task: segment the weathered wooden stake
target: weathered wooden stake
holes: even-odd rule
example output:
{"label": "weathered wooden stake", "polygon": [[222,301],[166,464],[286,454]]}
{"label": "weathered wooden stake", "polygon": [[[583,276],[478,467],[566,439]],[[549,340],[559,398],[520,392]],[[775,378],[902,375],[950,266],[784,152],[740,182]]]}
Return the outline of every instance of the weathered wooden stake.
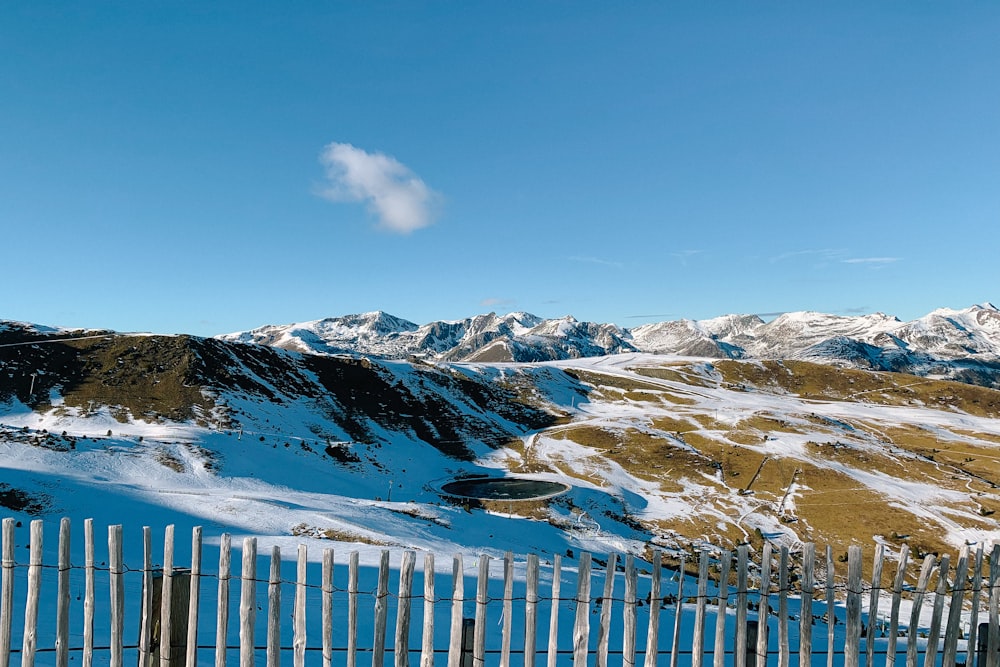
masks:
{"label": "weathered wooden stake", "polygon": [[789,551],[787,546],[780,547],[779,566],[779,618],[778,633],[779,655],[778,667],[789,667],[790,655],[788,621]]}
{"label": "weathered wooden stake", "polygon": [[896,650],[898,634],[898,622],[902,591],[905,581],[909,551],[908,545],[903,544],[898,558],[896,574],[893,585],[893,595],[890,612],[890,620],[886,662],[886,667],[894,667],[896,660]]}
{"label": "weathered wooden stake", "polygon": [[474,667],[482,667],[485,663],[485,642],[487,631],[486,625],[487,613],[489,570],[490,557],[482,553],[479,558],[479,566],[477,587],[474,639],[473,658]]}
{"label": "weathered wooden stake", "polygon": [[94,637],[95,589],[95,561],[94,557],[95,549],[93,520],[89,518],[84,521],[85,557],[85,582],[83,636],[84,642],[82,660],[83,667],[92,667],[93,661]]}
{"label": "weathered wooden stake", "polygon": [[257,545],[256,538],[245,537],[243,543],[241,581],[240,618],[240,628],[239,632],[240,646],[240,667],[253,667],[255,663],[254,648],[256,609],[256,567]]}
{"label": "weathered wooden stake", "polygon": [[322,643],[323,663],[324,667],[331,667],[332,663],[333,644],[332,640],[333,626],[333,587],[334,549],[327,548],[323,550],[322,573]]}
{"label": "weathered wooden stake", "polygon": [[383,550],[381,554],[378,578],[375,608],[374,638],[373,642],[372,667],[383,667],[387,629],[388,602],[389,588],[389,550]]}
{"label": "weathered wooden stake", "polygon": [[110,667],[123,667],[124,602],[124,580],[123,561],[122,528],[121,524],[108,527],[110,595],[110,621],[111,625],[110,634]]}
{"label": "weathered wooden stake", "polygon": [[359,593],[358,586],[359,556],[355,550],[349,554],[349,575],[348,592],[349,596],[348,613],[348,640],[347,667],[356,667],[358,616],[357,606]]}
{"label": "weathered wooden stake", "polygon": [[874,658],[875,638],[876,625],[878,620],[878,612],[881,594],[881,584],[884,559],[884,545],[880,543],[876,547],[873,564],[873,570],[869,600],[868,615],[868,622],[865,633],[866,641],[866,667],[872,667]]}
{"label": "weathered wooden stake", "polygon": [[963,546],[957,564],[950,605],[947,619],[942,658],[942,665],[952,665],[956,663],[957,645],[963,608],[963,601],[966,588],[966,581],[968,565],[968,546]]}
{"label": "weathered wooden stake", "polygon": [[528,554],[527,558],[525,614],[524,667],[535,667],[537,643],[537,613],[539,574],[539,557],[535,554]]}
{"label": "weathered wooden stake", "polygon": [[768,651],[768,628],[772,547],[770,541],[765,541],[762,549],[758,615],[758,628],[756,646],[747,648],[755,648],[756,658],[752,664],[766,667]]}
{"label": "weathered wooden stake", "polygon": [[501,652],[500,661],[500,667],[510,667],[513,600],[513,585],[514,575],[513,571],[514,559],[513,552],[507,551],[504,556],[504,584]]}
{"label": "weathered wooden stake", "polygon": [[799,629],[799,664],[807,666],[812,663],[812,638],[813,606],[815,579],[815,546],[812,542],[804,545],[802,557],[803,565],[803,575],[801,589],[801,605]]}
{"label": "weathered wooden stake", "polygon": [[717,613],[713,655],[713,667],[724,667],[725,661],[725,630],[728,604],[729,588],[729,581],[732,559],[732,553],[724,549],[720,554],[719,565],[720,571],[718,589],[718,609]]}
{"label": "weathered wooden stake", "polygon": [[461,553],[456,553],[453,558],[452,589],[452,605],[450,627],[450,638],[447,667],[460,667],[462,648],[462,623],[464,615],[463,607],[464,601],[464,580],[463,559]]}
{"label": "weathered wooden stake", "polygon": [[935,665],[940,639],[940,634],[944,601],[948,590],[949,557],[945,555],[941,557],[938,573],[938,583],[935,595],[932,618],[924,660],[924,667],[931,667]]}
{"label": "weathered wooden stake", "polygon": [[561,555],[555,554],[553,561],[553,566],[550,598],[551,598],[549,631],[547,651],[547,667],[555,667],[557,659],[558,631],[559,617],[559,609],[561,582]]}
{"label": "weathered wooden stake", "polygon": [[434,554],[429,552],[425,554],[423,567],[424,587],[423,626],[421,645],[421,658],[420,667],[434,667],[434,617],[435,591],[435,571]]}
{"label": "weathered wooden stake", "polygon": [[280,667],[281,622],[281,554],[279,545],[273,545],[270,561],[268,588],[266,651],[266,663],[268,667]]}
{"label": "weathered wooden stake", "polygon": [[928,581],[935,564],[935,557],[929,554],[925,557],[915,590],[911,599],[911,612],[909,624],[907,630],[907,667],[917,667],[918,645],[917,628],[919,627],[920,613],[927,586]]}
{"label": "weathered wooden stake", "polygon": [[861,603],[862,591],[861,587],[862,565],[862,553],[860,547],[853,545],[848,549],[848,571],[846,613],[846,634],[844,652],[844,667],[859,667],[860,647],[860,642],[862,626],[861,611]]}
{"label": "weathered wooden stake", "polygon": [[411,604],[413,580],[415,565],[415,551],[408,550],[403,552],[401,566],[397,602],[397,618],[394,643],[394,661],[395,667],[409,667],[409,629],[411,617]]}
{"label": "weathered wooden stake", "polygon": [[308,560],[308,552],[306,544],[298,544],[297,550],[296,589],[294,602],[293,621],[293,661],[295,667],[305,667],[305,655],[307,643],[306,615],[307,570]]}
{"label": "weathered wooden stake", "polygon": [[197,526],[192,529],[192,551],[188,600],[188,608],[185,667],[197,667],[197,647],[200,595],[201,573],[202,543],[202,527]]}
{"label": "weathered wooden stake", "polygon": [[709,560],[708,552],[703,549],[699,556],[699,569],[694,632],[692,644],[692,667],[701,667],[703,662],[704,646],[705,619]]}
{"label": "weathered wooden stake", "polygon": [[982,586],[982,569],[984,553],[984,544],[980,542],[975,555],[970,618],[970,632],[967,644],[968,646],[966,661],[967,667],[977,667],[977,656],[979,616],[980,604],[980,597]]}
{"label": "weathered wooden stake", "polygon": [[[650,599],[644,667],[656,667],[658,660],[659,628],[659,619],[662,602],[662,552],[658,550],[653,550],[652,567],[650,583]],[[674,646],[677,642],[676,632],[671,639]]]}
{"label": "weathered wooden stake", "polygon": [[574,667],[586,667],[589,636],[589,617],[592,555],[588,552],[582,552],[579,557],[577,591],[576,613],[573,633],[574,645]]}
{"label": "weathered wooden stake", "polygon": [[737,591],[736,614],[735,653],[734,658],[736,667],[747,667],[747,605],[748,583],[748,561],[749,547],[745,544],[739,546],[737,550]]}
{"label": "weathered wooden stake", "polygon": [[623,667],[634,667],[635,663],[637,615],[637,573],[633,555],[627,555],[625,562],[625,594],[623,614]]}
{"label": "weathered wooden stake", "polygon": [[37,626],[41,580],[41,573],[43,550],[43,520],[33,520],[30,525],[30,546],[29,555],[28,586],[25,610],[21,660],[22,667],[33,667],[37,645]]}
{"label": "weathered wooden stake", "polygon": [[[678,579],[678,583],[675,607],[675,615],[670,658],[670,667],[677,667],[680,647],[680,634],[683,603],[683,587],[685,572],[685,557],[682,555],[679,562]],[[653,639],[653,648],[654,652],[658,652],[658,631]],[[657,626],[659,616],[657,611]],[[647,656],[649,649],[647,646]],[[660,604],[658,600],[656,605]]]}
{"label": "weathered wooden stake", "polygon": [[231,573],[231,535],[223,532],[220,542],[220,554],[218,576],[218,601],[216,631],[216,644],[215,663],[216,667],[225,667],[228,638],[228,627]]}
{"label": "weathered wooden stake", "polygon": [[614,590],[614,582],[616,574],[617,560],[616,554],[611,553],[608,557],[601,606],[600,622],[597,643],[597,651],[595,667],[607,667],[610,629],[612,610],[612,598]]}

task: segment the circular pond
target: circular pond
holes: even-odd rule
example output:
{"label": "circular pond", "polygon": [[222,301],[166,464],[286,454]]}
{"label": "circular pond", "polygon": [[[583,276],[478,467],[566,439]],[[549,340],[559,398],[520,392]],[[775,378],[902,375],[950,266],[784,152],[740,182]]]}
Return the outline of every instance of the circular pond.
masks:
{"label": "circular pond", "polygon": [[444,484],[441,488],[442,492],[452,496],[482,500],[501,500],[505,501],[534,500],[544,499],[564,493],[569,490],[569,486],[562,483],[542,480],[508,477],[500,478],[486,477],[484,478],[467,478],[455,480]]}

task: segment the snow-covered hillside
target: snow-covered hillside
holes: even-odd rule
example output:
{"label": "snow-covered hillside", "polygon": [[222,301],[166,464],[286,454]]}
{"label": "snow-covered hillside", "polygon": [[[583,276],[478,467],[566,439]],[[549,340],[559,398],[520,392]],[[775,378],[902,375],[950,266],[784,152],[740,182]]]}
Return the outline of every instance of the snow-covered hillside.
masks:
{"label": "snow-covered hillside", "polygon": [[[186,524],[281,541],[304,539],[368,546],[407,545],[443,552],[563,551],[567,548],[642,554],[657,544],[685,550],[704,544],[829,542],[840,547],[877,539],[896,547],[906,541],[916,553],[944,550],[997,534],[1000,391],[908,375],[844,369],[798,361],[727,360],[632,353],[528,364],[403,361],[317,355],[214,339],[50,332],[10,324],[0,334],[0,504],[17,517],[93,516],[101,522],[133,521]],[[442,484],[459,476],[524,475],[569,485],[566,495],[536,503],[462,501],[441,492]]]}

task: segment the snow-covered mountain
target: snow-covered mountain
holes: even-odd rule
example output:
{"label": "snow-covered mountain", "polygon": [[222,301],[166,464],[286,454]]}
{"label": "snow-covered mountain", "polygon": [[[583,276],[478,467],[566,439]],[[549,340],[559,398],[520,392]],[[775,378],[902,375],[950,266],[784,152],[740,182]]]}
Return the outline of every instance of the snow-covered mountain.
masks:
{"label": "snow-covered mountain", "polygon": [[[2,322],[0,336],[0,513],[19,519],[93,516],[100,522],[207,524],[210,531],[257,535],[277,544],[301,539],[371,546],[402,545],[444,553],[537,549],[547,554],[582,549],[643,554],[655,544],[681,549],[767,540],[792,547],[806,539],[843,545],[876,537],[898,548],[904,538],[915,552],[939,551],[997,534],[1000,391],[972,385],[796,361],[709,359],[636,352],[524,364],[403,360],[301,352],[216,339],[59,330]],[[364,328],[370,350],[420,333],[450,351],[456,342],[494,337],[476,350],[570,355],[569,343],[622,348],[628,332],[565,319],[542,322],[520,313],[423,328],[382,315],[325,322],[310,329],[352,339]],[[567,491],[550,502],[513,503],[455,499],[443,491],[445,482],[476,475],[519,475],[562,485]],[[779,321],[785,331],[795,326],[829,326],[829,334],[804,339],[809,351],[876,359],[880,341],[862,342],[859,322],[811,315]],[[721,318],[661,328],[659,340],[758,340],[768,325],[745,318]],[[973,311],[931,318],[921,332],[947,321],[980,322]],[[850,504],[863,512],[830,511],[831,499],[848,493]],[[277,327],[268,333],[277,342],[285,334]]]}
{"label": "snow-covered mountain", "polygon": [[572,318],[546,319],[520,312],[501,316],[493,313],[455,321],[441,321],[420,325],[379,312],[280,326],[269,325],[249,331],[219,336],[222,340],[255,343],[304,352],[369,356],[389,359],[422,358],[438,361],[525,362],[572,359],[630,352],[643,352],[715,358],[798,359],[876,370],[887,370],[946,377],[1000,387],[1000,310],[987,303],[962,310],[940,309],[909,323],[881,313],[858,316],[843,316],[811,312],[786,313],[768,322],[755,315],[729,315],[710,319],[668,321],[626,329],[613,324],[584,323]]}

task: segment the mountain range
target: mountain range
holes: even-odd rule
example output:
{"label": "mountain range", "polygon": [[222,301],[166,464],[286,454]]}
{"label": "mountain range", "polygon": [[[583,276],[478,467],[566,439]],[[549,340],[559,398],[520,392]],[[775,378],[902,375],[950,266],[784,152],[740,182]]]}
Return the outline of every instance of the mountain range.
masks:
{"label": "mountain range", "polygon": [[352,355],[388,359],[416,358],[442,362],[531,362],[561,360],[639,352],[725,359],[796,359],[873,370],[902,372],[950,379],[993,387],[1000,386],[1000,311],[989,302],[960,310],[941,308],[909,323],[881,313],[859,316],[844,316],[810,312],[785,313],[768,322],[756,315],[730,315],[704,320],[685,319],[648,324],[629,329],[614,324],[582,322],[570,316],[548,320],[522,311],[503,315],[491,313],[454,321],[437,321],[421,325],[378,311],[286,325],[270,325],[218,337],[222,340],[265,345],[294,351],[330,355]]}
{"label": "mountain range", "polygon": [[[793,312],[768,321],[749,315],[650,324],[632,329],[517,313],[419,325],[379,312],[208,338],[62,329],[0,320],[0,512],[17,517],[93,516],[106,521],[150,522],[211,523],[211,530],[359,545],[403,544],[441,552],[522,549],[530,543],[550,553],[579,548],[642,552],[657,544],[680,548],[767,540],[792,547],[808,539],[844,545],[873,539],[930,553],[998,533],[1000,390],[1000,366],[1000,313],[988,303],[960,310],[940,309],[909,323],[881,314],[852,317]],[[527,476],[564,485],[567,493],[541,503],[487,505],[442,493],[446,481],[481,475]]]}

